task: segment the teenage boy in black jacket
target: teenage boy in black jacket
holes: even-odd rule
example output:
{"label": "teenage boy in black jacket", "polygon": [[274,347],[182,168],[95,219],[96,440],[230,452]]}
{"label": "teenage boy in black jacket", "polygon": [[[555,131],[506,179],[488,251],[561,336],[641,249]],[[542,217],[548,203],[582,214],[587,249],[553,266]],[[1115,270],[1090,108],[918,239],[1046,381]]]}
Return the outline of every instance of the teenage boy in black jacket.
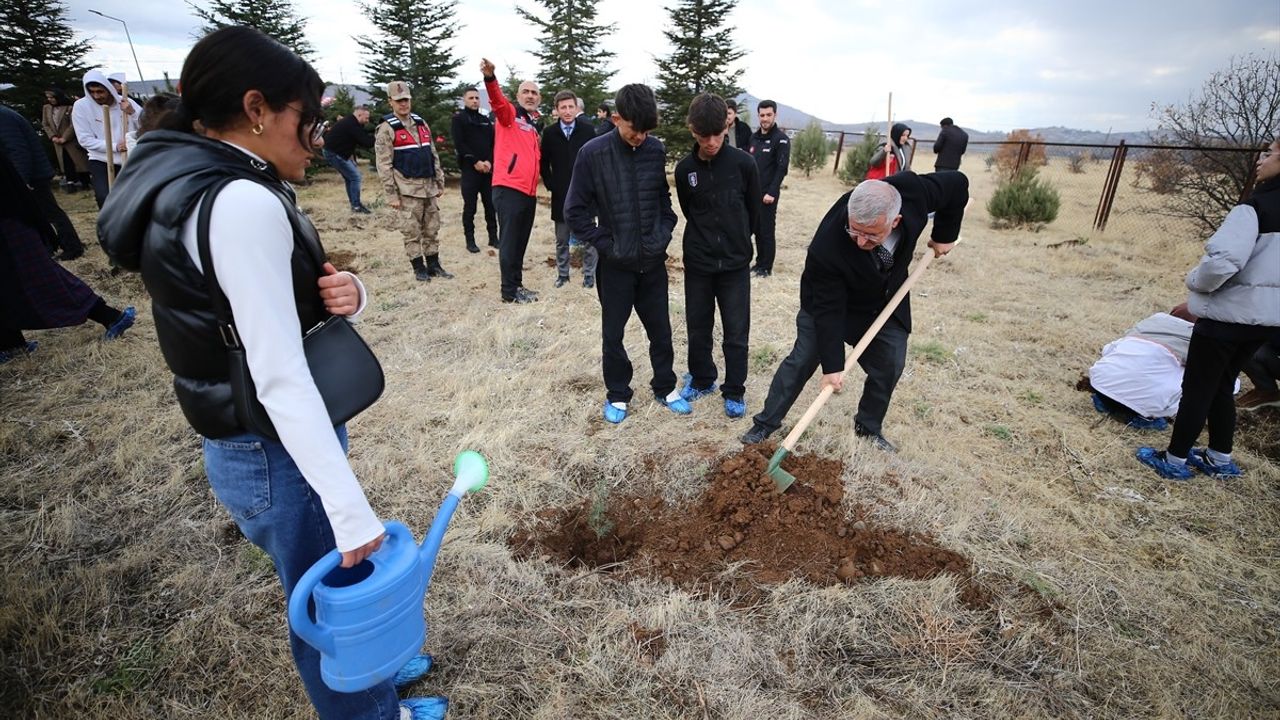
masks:
{"label": "teenage boy in black jacket", "polygon": [[762,189],[761,201],[763,206],[756,234],[757,251],[755,265],[750,272],[757,277],[767,277],[771,275],[776,251],[775,225],[781,184],[788,171],[790,148],[789,137],[776,124],[777,103],[771,100],[762,100],[758,106],[759,128],[750,136],[749,151],[755,158],[758,167]]}
{"label": "teenage boy in black jacket", "polygon": [[633,369],[623,342],[625,326],[634,308],[649,339],[649,354],[654,374],[651,385],[657,401],[679,415],[692,413],[691,405],[678,394],[673,366],[674,354],[668,304],[667,250],[677,219],[671,205],[663,143],[649,134],[658,124],[657,100],[649,86],[631,83],[618,91],[612,116],[616,129],[589,142],[578,152],[564,213],[575,236],[598,249],[597,289],[602,311],[602,367],[608,395],[602,411],[606,421],[617,424],[626,419]]}
{"label": "teenage boy in black jacket", "polygon": [[480,250],[475,239],[475,219],[478,195],[483,206],[489,246],[498,248],[498,228],[492,198],[492,171],[494,140],[494,127],[493,120],[479,111],[479,91],[469,87],[463,94],[463,108],[452,116],[451,132],[461,173],[461,191],[463,202],[462,221],[467,250],[476,254]]}
{"label": "teenage boy in black jacket", "polygon": [[744,387],[747,372],[750,313],[750,282],[749,267],[752,254],[751,235],[758,219],[761,193],[757,167],[751,156],[728,145],[724,129],[728,109],[723,99],[713,94],[702,94],[692,100],[686,122],[697,143],[693,151],[675,167],[676,194],[686,221],[683,240],[689,373],[680,394],[688,402],[713,393],[718,372],[712,357],[715,310],[718,304],[723,326],[722,348],[726,366],[722,393],[726,415],[732,419],[745,416]]}
{"label": "teenage boy in black jacket", "polygon": [[[968,194],[968,180],[964,174],[952,171],[923,175],[905,171],[882,180],[865,181],[839,199],[824,217],[810,244],[801,281],[801,308],[796,317],[797,337],[792,351],[776,371],[762,412],[753,417],[754,427],[741,439],[745,443],[758,443],[777,430],[814,370],[821,364],[823,385],[843,389],[844,343],[856,344],[906,279],[913,252],[931,212],[935,213],[930,246],[937,256],[948,253],[958,237]],[[911,331],[910,296],[902,301],[858,360],[867,375],[854,424],[855,435],[871,438],[878,448],[892,453],[896,448],[882,435],[882,423],[897,382],[905,366],[908,335]]]}
{"label": "teenage boy in black jacket", "polygon": [[[544,184],[551,193],[551,215],[554,225],[556,245],[556,260],[558,276],[554,286],[558,288],[566,284],[570,277],[570,228],[564,217],[564,204],[569,188],[575,159],[581,148],[596,136],[595,129],[578,113],[577,98],[571,90],[560,90],[554,97],[554,106],[557,120],[542,131],[541,175]],[[583,287],[593,288],[598,257],[594,247],[587,244],[582,263]]]}

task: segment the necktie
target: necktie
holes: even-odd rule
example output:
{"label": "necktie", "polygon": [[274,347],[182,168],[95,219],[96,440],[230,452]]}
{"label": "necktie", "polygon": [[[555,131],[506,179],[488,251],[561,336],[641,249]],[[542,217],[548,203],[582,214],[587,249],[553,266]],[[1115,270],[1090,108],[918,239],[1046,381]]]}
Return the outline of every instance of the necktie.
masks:
{"label": "necktie", "polygon": [[562,126],[563,131],[566,139],[570,138],[572,131],[572,126]]}
{"label": "necktie", "polygon": [[882,270],[886,272],[892,269],[894,262],[893,253],[881,244],[875,248],[876,257],[879,261]]}

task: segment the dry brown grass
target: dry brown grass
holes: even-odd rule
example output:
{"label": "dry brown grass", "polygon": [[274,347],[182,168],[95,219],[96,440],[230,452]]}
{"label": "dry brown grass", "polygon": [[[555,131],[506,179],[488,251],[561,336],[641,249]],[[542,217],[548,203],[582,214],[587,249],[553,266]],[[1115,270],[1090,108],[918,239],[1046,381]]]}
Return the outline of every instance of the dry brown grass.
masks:
{"label": "dry brown grass", "polygon": [[[352,460],[378,512],[423,532],[446,488],[453,453],[473,447],[490,458],[494,481],[456,516],[426,608],[437,668],[414,691],[449,695],[457,718],[808,718],[1273,717],[1280,714],[1277,463],[1252,451],[1247,432],[1238,454],[1249,475],[1237,482],[1166,483],[1132,460],[1135,446],[1167,439],[1103,421],[1073,384],[1103,346],[1137,319],[1181,300],[1181,277],[1201,252],[1190,231],[1120,215],[1103,236],[1087,232],[1105,163],[1052,175],[1065,192],[1061,219],[1039,233],[990,230],[983,206],[996,178],[973,153],[964,160],[977,196],[961,247],[930,269],[916,293],[912,356],[885,425],[901,454],[879,455],[849,432],[856,392],[836,398],[803,439],[800,450],[844,459],[847,496],[876,509],[876,520],[938,535],[941,542],[970,556],[998,594],[994,610],[976,613],[956,603],[953,580],[891,581],[817,589],[792,582],[750,599],[695,595],[655,582],[513,560],[505,544],[515,524],[548,507],[573,502],[600,486],[688,500],[699,492],[705,454],[731,452],[747,421],[727,421],[712,400],[680,419],[646,400],[649,365],[638,321],[627,328],[638,393],[632,417],[615,429],[600,421],[599,319],[594,294],[576,285],[552,290],[552,227],[543,205],[528,255],[526,284],[542,292],[542,303],[517,307],[498,303],[496,258],[463,251],[456,189],[444,198],[443,261],[458,279],[416,284],[383,209],[370,218],[349,217],[338,176],[326,173],[300,194],[331,250],[345,252],[374,295],[361,329],[385,365],[389,391],[351,426]],[[0,592],[0,704],[10,716],[44,718],[302,718],[310,714],[284,645],[283,600],[268,561],[235,533],[204,481],[199,446],[174,403],[139,280],[108,275],[100,251],[72,264],[108,300],[139,305],[140,322],[123,340],[105,345],[91,326],[31,334],[42,342],[37,356],[0,367],[0,455],[3,588]],[[789,179],[781,201],[777,274],[754,285],[748,406],[758,411],[774,367],[791,345],[804,245],[842,186],[823,173]],[[673,272],[670,300],[680,369],[685,347],[681,277]],[[92,200],[83,195],[67,200],[83,232],[93,221]]]}

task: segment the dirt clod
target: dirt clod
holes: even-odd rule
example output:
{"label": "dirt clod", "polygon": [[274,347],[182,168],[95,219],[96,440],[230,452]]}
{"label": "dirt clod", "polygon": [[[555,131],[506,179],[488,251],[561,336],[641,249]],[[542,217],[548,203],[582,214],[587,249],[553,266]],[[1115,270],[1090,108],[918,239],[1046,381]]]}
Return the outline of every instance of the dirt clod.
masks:
{"label": "dirt clod", "polygon": [[[682,587],[693,588],[727,582],[749,591],[753,585],[779,583],[795,577],[820,586],[892,576],[925,580],[948,572],[960,580],[961,600],[974,608],[988,605],[988,594],[973,582],[971,561],[925,535],[866,522],[862,506],[852,506],[853,523],[844,504],[841,462],[819,457],[791,454],[782,463],[799,481],[781,496],[765,471],[775,446],[767,442],[723,458],[708,474],[708,487],[692,505],[670,508],[657,496],[619,496],[611,499],[602,515],[597,500],[589,498],[573,506],[539,512],[539,521],[516,532],[510,543],[520,558],[551,554],[558,562],[658,577]],[[726,581],[725,566],[740,563],[739,569]]]}

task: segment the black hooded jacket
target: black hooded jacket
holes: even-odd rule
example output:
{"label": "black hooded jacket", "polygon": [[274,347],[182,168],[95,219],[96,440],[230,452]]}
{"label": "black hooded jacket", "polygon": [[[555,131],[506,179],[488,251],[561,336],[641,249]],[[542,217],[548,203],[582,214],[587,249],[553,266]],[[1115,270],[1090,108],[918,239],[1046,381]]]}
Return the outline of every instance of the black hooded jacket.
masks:
{"label": "black hooded jacket", "polygon": [[228,375],[228,357],[202,274],[191,259],[182,242],[183,226],[205,193],[215,183],[225,178],[247,179],[261,184],[276,193],[288,212],[294,232],[294,251],[291,259],[294,297],[301,327],[308,330],[328,317],[315,280],[322,274],[316,258],[325,255],[313,226],[297,206],[292,190],[276,176],[271,168],[229,145],[189,133],[156,130],[146,134],[131,154],[98,218],[98,239],[114,264],[139,272],[151,297],[153,317],[162,354],[174,376],[175,393],[186,418],[197,433],[214,439],[244,432],[235,415]]}

